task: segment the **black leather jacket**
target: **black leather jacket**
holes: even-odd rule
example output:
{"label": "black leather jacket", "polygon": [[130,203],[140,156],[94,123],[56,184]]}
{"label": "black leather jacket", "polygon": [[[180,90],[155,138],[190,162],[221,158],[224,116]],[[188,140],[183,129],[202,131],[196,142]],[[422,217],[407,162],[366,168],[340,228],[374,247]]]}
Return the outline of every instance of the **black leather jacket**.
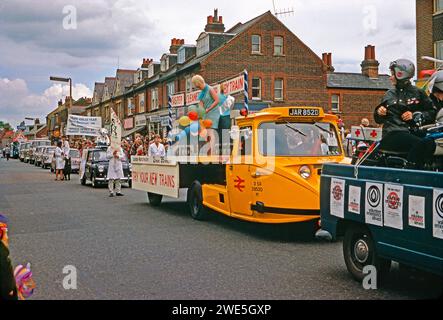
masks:
{"label": "black leather jacket", "polygon": [[[419,111],[423,113],[424,119],[423,125],[435,122],[436,110],[431,99],[426,94],[424,91],[409,83],[402,87],[397,87],[386,92],[380,105],[375,109],[374,116],[375,122],[383,125],[383,135],[396,131],[405,131],[409,132],[412,123],[403,121],[402,116],[404,113],[409,111],[413,113]],[[378,110],[382,105],[388,109],[388,114],[385,116],[378,115]]]}

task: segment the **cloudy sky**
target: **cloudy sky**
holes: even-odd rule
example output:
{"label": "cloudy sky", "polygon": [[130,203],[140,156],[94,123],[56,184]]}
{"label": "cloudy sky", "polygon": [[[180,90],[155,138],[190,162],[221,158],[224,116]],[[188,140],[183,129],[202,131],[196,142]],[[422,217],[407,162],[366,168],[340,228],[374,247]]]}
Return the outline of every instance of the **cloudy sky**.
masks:
{"label": "cloudy sky", "polygon": [[[113,76],[118,65],[122,68],[135,69],[140,66],[142,58],[153,58],[158,61],[162,53],[168,50],[171,38],[183,38],[188,44],[193,44],[205,25],[207,16],[212,14],[214,8],[218,8],[228,29],[238,22],[244,22],[273,8],[273,0],[226,0],[222,1],[204,0],[185,1],[181,0],[158,1],[148,0],[0,0],[0,120],[8,120],[15,126],[25,117],[38,117],[42,118],[56,106],[56,101],[68,94],[68,87],[48,81],[50,75],[73,77],[74,84],[74,97],[91,96],[94,82],[103,80],[105,76]],[[274,0],[276,9],[294,8],[294,14],[279,17],[291,30],[319,55],[323,52],[332,52],[334,65],[337,71],[359,72],[365,44],[375,45],[377,57],[381,64],[381,71],[386,73],[389,62],[400,57],[415,60],[415,0]],[[76,12],[76,20],[71,18]]]}

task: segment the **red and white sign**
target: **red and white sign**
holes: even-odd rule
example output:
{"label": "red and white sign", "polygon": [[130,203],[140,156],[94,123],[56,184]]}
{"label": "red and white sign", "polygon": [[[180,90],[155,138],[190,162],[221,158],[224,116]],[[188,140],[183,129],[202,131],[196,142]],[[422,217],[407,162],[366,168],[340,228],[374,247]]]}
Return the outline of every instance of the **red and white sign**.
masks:
{"label": "red and white sign", "polygon": [[380,128],[373,128],[357,126],[353,126],[352,128],[351,126],[351,136],[353,140],[362,141],[372,141],[376,142],[381,140],[382,138],[382,129]]}
{"label": "red and white sign", "polygon": [[386,184],[385,187],[384,210],[384,226],[393,228],[403,230],[403,186],[397,185]]}
{"label": "red and white sign", "polygon": [[124,120],[124,129],[126,130],[134,128],[134,118],[132,117],[130,118],[128,118]]}
{"label": "red and white sign", "polygon": [[244,75],[242,75],[235,78],[222,83],[221,85],[224,86],[225,90],[225,94],[231,94],[231,95],[236,93],[243,92],[244,90]]}
{"label": "red and white sign", "polygon": [[132,188],[136,190],[148,192],[175,198],[179,198],[179,165],[175,162],[169,161],[163,158],[141,157],[132,157]]}
{"label": "red and white sign", "polygon": [[198,98],[199,94],[200,96],[201,90],[197,91],[191,92],[187,94],[186,95],[186,105],[189,106],[195,104],[199,102]]}
{"label": "red and white sign", "polygon": [[183,93],[184,94],[179,94],[171,96],[172,103],[172,107],[180,107],[185,105],[185,94]]}
{"label": "red and white sign", "polygon": [[344,210],[345,188],[345,181],[340,179],[333,178],[332,180],[331,178],[331,186],[330,207],[330,211],[331,215],[341,218],[344,218]]}

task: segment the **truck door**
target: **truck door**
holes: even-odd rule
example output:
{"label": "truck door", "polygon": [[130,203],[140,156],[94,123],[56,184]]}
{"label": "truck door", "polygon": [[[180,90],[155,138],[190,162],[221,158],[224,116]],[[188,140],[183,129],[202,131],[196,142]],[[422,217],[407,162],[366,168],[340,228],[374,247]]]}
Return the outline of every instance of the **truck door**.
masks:
{"label": "truck door", "polygon": [[240,136],[237,143],[234,143],[234,149],[231,156],[230,164],[228,164],[227,183],[231,208],[231,213],[235,214],[251,216],[253,213],[251,209],[252,193],[252,182],[251,171],[252,167],[253,143],[252,135],[247,132],[252,132],[252,127],[240,128]]}

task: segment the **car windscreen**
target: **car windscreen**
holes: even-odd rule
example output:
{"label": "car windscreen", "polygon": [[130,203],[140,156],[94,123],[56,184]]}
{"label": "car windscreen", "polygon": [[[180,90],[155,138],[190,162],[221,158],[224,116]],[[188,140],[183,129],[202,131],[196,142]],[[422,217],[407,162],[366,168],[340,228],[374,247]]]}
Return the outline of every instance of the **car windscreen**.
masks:
{"label": "car windscreen", "polygon": [[269,122],[261,124],[259,128],[259,153],[265,156],[303,157],[337,156],[341,154],[341,150],[339,146],[337,132],[332,124],[324,122],[302,123],[283,121],[285,122]]}
{"label": "car windscreen", "polygon": [[54,147],[48,147],[45,149],[45,153],[53,153],[54,152],[56,148]]}
{"label": "car windscreen", "polygon": [[69,156],[72,158],[80,158],[80,154],[79,150],[72,150],[72,148],[69,152]]}
{"label": "car windscreen", "polygon": [[93,157],[93,161],[96,162],[108,161],[109,159],[107,157],[107,152],[105,151],[95,151]]}

